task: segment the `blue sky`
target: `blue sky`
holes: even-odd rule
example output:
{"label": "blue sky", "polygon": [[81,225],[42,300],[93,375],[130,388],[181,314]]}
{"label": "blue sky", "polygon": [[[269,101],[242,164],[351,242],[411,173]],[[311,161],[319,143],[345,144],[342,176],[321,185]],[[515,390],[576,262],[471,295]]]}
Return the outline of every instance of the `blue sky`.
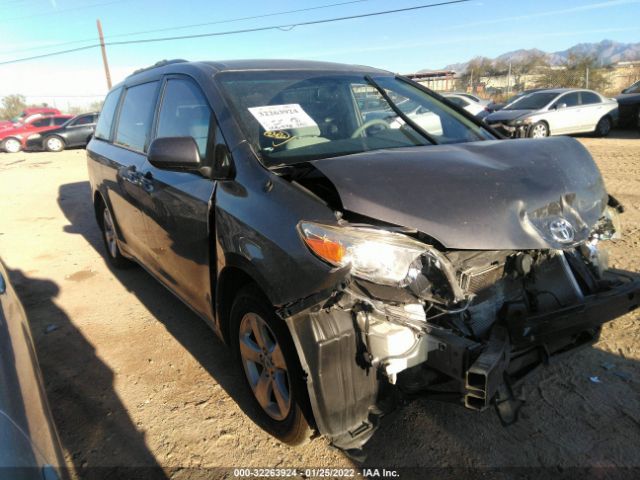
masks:
{"label": "blue sky", "polygon": [[[440,68],[447,64],[464,61],[478,55],[493,56],[519,48],[537,48],[547,51],[561,50],[581,42],[596,42],[606,38],[624,42],[640,42],[640,0],[538,0],[532,1],[474,0],[467,3],[326,24],[242,34],[147,44],[107,47],[114,80],[118,81],[132,70],[165,58],[184,58],[194,60],[238,58],[302,58],[366,64],[404,73],[426,68]],[[96,37],[95,18],[101,19],[106,37],[134,32],[208,22],[223,22],[230,19],[344,2],[349,0],[270,1],[244,0],[195,1],[105,0],[0,0],[0,61],[93,43]],[[106,89],[99,50],[95,49],[51,58],[0,66],[0,96],[22,89],[26,95],[83,95],[104,94]],[[434,3],[438,0],[364,0],[354,3],[304,12],[117,38],[113,40],[192,34],[279,25]],[[92,39],[84,43],[61,46],[53,44],[77,40]]]}

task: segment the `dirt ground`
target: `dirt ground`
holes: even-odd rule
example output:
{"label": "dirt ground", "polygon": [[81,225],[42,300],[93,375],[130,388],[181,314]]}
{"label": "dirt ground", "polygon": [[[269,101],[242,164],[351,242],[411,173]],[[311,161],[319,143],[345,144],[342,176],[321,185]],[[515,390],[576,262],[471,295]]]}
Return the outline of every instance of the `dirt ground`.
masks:
{"label": "dirt ground", "polygon": [[[70,469],[75,477],[90,477],[91,467],[106,467],[104,473],[117,466],[162,466],[171,478],[193,478],[206,471],[211,479],[217,467],[360,467],[320,437],[297,449],[282,445],[255,426],[243,412],[239,378],[232,367],[229,352],[202,321],[141,269],[113,272],[105,263],[101,238],[93,217],[84,149],[58,153],[0,154],[0,256],[5,262],[30,318],[46,388]],[[505,467],[640,466],[640,311],[607,324],[596,346],[574,352],[531,376],[524,385],[526,400],[519,423],[504,429],[492,409],[479,414],[451,404],[421,399],[386,418],[366,449],[365,467]],[[625,205],[624,238],[612,243],[612,264],[619,268],[640,272],[640,138],[635,132],[616,132],[608,139],[580,138],[594,156],[604,175],[608,189]]]}

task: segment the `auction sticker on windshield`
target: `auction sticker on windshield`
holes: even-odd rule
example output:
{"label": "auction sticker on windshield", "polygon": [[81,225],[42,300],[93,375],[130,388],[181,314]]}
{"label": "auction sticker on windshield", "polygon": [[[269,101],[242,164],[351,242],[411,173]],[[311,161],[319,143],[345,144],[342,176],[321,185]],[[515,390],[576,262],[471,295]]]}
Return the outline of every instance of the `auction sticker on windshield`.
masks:
{"label": "auction sticker on windshield", "polygon": [[308,127],[317,127],[316,123],[302,108],[299,104],[288,104],[284,105],[275,105],[247,108],[266,131],[296,129]]}

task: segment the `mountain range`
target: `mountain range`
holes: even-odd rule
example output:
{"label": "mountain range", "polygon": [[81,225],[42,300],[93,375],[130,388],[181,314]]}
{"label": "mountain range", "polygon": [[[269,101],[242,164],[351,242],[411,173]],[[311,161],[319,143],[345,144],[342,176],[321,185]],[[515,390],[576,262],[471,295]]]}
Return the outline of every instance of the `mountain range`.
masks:
{"label": "mountain range", "polygon": [[[529,59],[536,56],[544,56],[551,65],[560,65],[564,63],[571,54],[582,56],[592,56],[596,58],[599,65],[605,66],[622,61],[629,61],[640,60],[640,43],[623,43],[610,40],[604,40],[597,43],[581,43],[573,46],[565,50],[551,53],[536,49],[521,49],[505,53],[491,60],[496,61],[510,62],[515,62]],[[469,62],[463,62],[448,65],[443,68],[446,70],[452,70],[458,73],[464,73]]]}

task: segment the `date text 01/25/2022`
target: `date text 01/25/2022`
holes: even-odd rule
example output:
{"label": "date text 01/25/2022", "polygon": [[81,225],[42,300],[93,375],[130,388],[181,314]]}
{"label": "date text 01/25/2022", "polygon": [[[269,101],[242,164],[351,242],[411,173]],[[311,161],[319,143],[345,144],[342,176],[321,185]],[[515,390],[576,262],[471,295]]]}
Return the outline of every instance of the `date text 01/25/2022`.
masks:
{"label": "date text 01/25/2022", "polygon": [[276,478],[304,476],[306,478],[354,478],[358,477],[369,478],[397,478],[400,476],[397,470],[382,468],[364,468],[360,469],[350,468],[307,468],[303,469],[291,468],[237,468],[233,470],[233,476],[237,478],[267,478],[272,477]]}

